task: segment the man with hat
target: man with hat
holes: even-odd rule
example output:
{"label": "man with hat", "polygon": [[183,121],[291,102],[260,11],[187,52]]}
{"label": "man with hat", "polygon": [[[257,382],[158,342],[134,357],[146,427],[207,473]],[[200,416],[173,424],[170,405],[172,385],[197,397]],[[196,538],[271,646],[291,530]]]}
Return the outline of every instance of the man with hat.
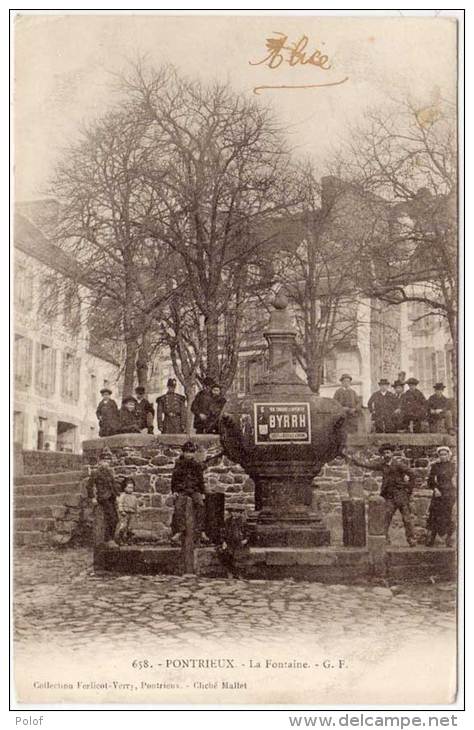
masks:
{"label": "man with hat", "polygon": [[429,428],[431,433],[453,433],[453,419],[450,401],[444,395],[442,391],[446,388],[442,382],[438,382],[434,386],[435,393],[428,398],[427,404]]}
{"label": "man with hat", "polygon": [[136,386],[135,391],[136,396],[135,399],[140,429],[142,431],[146,429],[149,434],[153,434],[154,409],[152,405],[145,396],[145,388],[142,386]]}
{"label": "man with hat", "polygon": [[394,432],[398,432],[403,430],[403,426],[401,406],[401,400],[405,389],[404,386],[404,382],[397,379],[392,385],[394,391],[393,395],[394,403],[394,407],[392,419],[392,423]]}
{"label": "man with hat", "polygon": [[122,399],[122,406],[120,410],[120,433],[140,433],[140,429],[139,414],[136,407],[136,401],[134,397],[130,395]]}
{"label": "man with hat", "polygon": [[398,510],[401,515],[408,544],[412,547],[416,547],[416,540],[413,523],[413,516],[410,506],[410,499],[415,483],[415,477],[413,471],[406,466],[401,459],[394,454],[392,447],[388,444],[384,444],[379,449],[380,459],[369,461],[358,459],[350,455],[344,450],[345,457],[356,465],[362,468],[380,472],[382,476],[382,482],[380,496],[385,499],[386,506],[385,521],[385,534],[387,543],[390,543],[389,530],[393,517]]}
{"label": "man with hat", "polygon": [[167,382],[167,393],[157,398],[157,423],[159,431],[164,434],[186,433],[186,411],[185,396],[176,393],[176,379],[170,377]]}
{"label": "man with hat", "polygon": [[96,412],[96,415],[99,422],[99,436],[102,437],[110,436],[119,432],[119,412],[117,404],[111,397],[112,393],[111,389],[108,387],[104,387],[100,392],[102,398],[98,405]]}
{"label": "man with hat", "polygon": [[361,406],[359,397],[355,391],[350,386],[353,378],[348,374],[343,374],[340,378],[341,386],[335,392],[333,397],[342,407],[346,415],[346,419],[345,428],[346,432],[353,433],[358,431],[359,416],[361,412]]}
{"label": "man with hat", "polygon": [[212,388],[215,384],[213,378],[207,377],[203,381],[203,388],[195,397],[191,406],[191,410],[194,415],[194,427],[197,434],[209,433],[212,428],[215,418],[215,412],[216,404],[212,392]]}
{"label": "man with hat", "polygon": [[422,392],[416,387],[419,382],[416,378],[412,377],[406,381],[408,386],[408,390],[404,392],[401,398],[401,412],[403,429],[414,433],[418,433],[422,432],[422,422],[426,417],[426,399]]}
{"label": "man with hat", "polygon": [[381,378],[378,383],[380,389],[372,394],[368,401],[367,405],[371,415],[376,433],[388,433],[392,432],[394,427],[393,422],[393,414],[396,404],[394,395],[388,390],[390,383],[386,378]]}
{"label": "man with hat", "polygon": [[187,441],[182,447],[182,453],[175,463],[171,479],[171,490],[174,496],[174,511],[171,528],[173,542],[178,542],[186,528],[186,504],[188,497],[192,499],[194,518],[194,539],[197,544],[200,540],[208,541],[204,531],[205,509],[204,494],[205,496],[204,468],[195,458],[197,447],[192,441]]}
{"label": "man with hat", "polygon": [[455,524],[453,518],[453,512],[456,496],[456,488],[454,483],[455,467],[451,460],[451,449],[447,446],[439,446],[437,450],[438,461],[432,462],[427,481],[427,487],[433,489],[433,495],[430,505],[427,523],[427,535],[426,546],[433,546],[437,535],[442,537],[446,535],[446,546],[451,547]]}

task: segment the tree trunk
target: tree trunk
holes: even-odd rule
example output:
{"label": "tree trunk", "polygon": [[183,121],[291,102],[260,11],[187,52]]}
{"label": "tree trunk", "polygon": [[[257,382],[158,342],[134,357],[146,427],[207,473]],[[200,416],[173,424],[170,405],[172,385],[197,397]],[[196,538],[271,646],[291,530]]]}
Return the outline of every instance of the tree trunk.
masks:
{"label": "tree trunk", "polygon": [[128,339],[126,342],[126,354],[125,359],[124,380],[123,384],[122,397],[134,394],[133,393],[135,372],[137,355],[138,344],[136,339]]}
{"label": "tree trunk", "polygon": [[136,363],[136,368],[138,385],[143,387],[147,392],[148,374],[149,352],[149,346],[148,339],[145,335],[139,348]]}
{"label": "tree trunk", "polygon": [[207,347],[206,358],[207,370],[206,375],[216,380],[219,378],[219,358],[218,335],[218,316],[216,312],[211,312],[206,318],[206,349]]}
{"label": "tree trunk", "polygon": [[191,377],[190,379],[186,379],[183,386],[184,388],[186,399],[186,406],[187,410],[186,415],[186,430],[189,434],[192,429],[193,419],[194,417],[191,411],[191,406],[195,396],[196,387],[195,389],[196,379]]}
{"label": "tree trunk", "polygon": [[307,367],[306,371],[307,377],[307,381],[310,388],[315,394],[319,394],[320,387],[321,381],[321,367],[319,363],[315,364],[317,365],[312,364]]}

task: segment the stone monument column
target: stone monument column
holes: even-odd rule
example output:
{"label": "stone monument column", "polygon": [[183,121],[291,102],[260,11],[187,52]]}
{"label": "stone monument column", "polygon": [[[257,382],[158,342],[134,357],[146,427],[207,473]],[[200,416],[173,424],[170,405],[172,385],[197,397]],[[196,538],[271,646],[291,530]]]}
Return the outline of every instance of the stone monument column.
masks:
{"label": "stone monument column", "polygon": [[286,298],[280,295],[275,299],[269,324],[264,334],[268,344],[269,367],[262,379],[253,386],[251,393],[240,401],[234,398],[226,406],[221,422],[221,438],[225,453],[233,460],[241,464],[255,482],[255,498],[256,516],[249,521],[252,533],[251,542],[254,546],[312,547],[330,544],[330,534],[319,511],[312,506],[312,481],[324,464],[337,456],[343,441],[344,413],[335,400],[317,397],[295,371],[294,354],[296,334],[288,312]]}

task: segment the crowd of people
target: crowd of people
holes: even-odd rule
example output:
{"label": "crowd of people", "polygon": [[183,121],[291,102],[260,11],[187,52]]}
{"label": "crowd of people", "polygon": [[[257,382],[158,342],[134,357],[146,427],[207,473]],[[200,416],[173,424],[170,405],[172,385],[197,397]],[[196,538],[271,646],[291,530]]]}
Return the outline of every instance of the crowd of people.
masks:
{"label": "crowd of people", "polygon": [[[445,386],[441,381],[434,385],[434,393],[427,398],[418,388],[419,381],[412,376],[405,381],[405,373],[401,372],[391,386],[388,378],[381,378],[378,383],[379,389],[370,396],[367,405],[372,420],[373,430],[377,433],[387,433],[408,432],[419,433],[426,431],[433,433],[454,433],[453,404],[443,393]],[[355,390],[351,387],[352,377],[348,374],[343,374],[340,379],[341,385],[335,392],[334,399],[338,401],[346,413],[346,428],[348,432],[357,432],[362,411],[362,403]]]}
{"label": "crowd of people", "polygon": [[[99,433],[100,437],[129,433],[154,433],[155,408],[146,397],[144,387],[138,386],[135,390],[135,396],[124,396],[120,410],[112,396],[112,390],[105,386],[100,392],[102,397],[98,405],[96,413],[99,423]],[[203,388],[198,392],[191,405],[191,411],[194,416],[194,427],[197,434],[218,434],[218,419],[227,400],[222,395],[221,387],[212,378],[206,377],[203,382]],[[159,432],[165,434],[178,434],[187,432],[187,412],[185,396],[176,393],[176,379],[170,378],[167,382],[167,392],[156,399],[156,424]]]}

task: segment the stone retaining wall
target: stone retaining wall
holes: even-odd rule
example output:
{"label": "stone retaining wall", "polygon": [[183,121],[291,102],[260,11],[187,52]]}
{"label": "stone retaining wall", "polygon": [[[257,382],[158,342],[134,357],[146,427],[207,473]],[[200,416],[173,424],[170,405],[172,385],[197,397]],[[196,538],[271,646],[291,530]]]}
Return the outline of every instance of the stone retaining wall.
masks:
{"label": "stone retaining wall", "polygon": [[[171,472],[184,442],[191,437],[185,435],[155,435],[129,434],[91,440],[83,443],[84,461],[92,468],[96,465],[101,454],[105,454],[117,478],[133,475],[142,504],[134,529],[136,536],[145,540],[168,541],[173,507],[171,492]],[[349,448],[363,458],[375,457],[379,444],[389,442],[398,447],[416,471],[418,484],[413,495],[413,507],[418,534],[422,540],[431,493],[425,489],[429,465],[436,455],[436,446],[446,442],[454,448],[453,436],[431,434],[400,434],[388,435],[369,434],[349,436]],[[343,459],[338,459],[325,467],[315,480],[314,500],[320,507],[332,532],[332,543],[340,543],[342,533],[341,500],[350,494],[367,499],[379,492],[381,479],[377,474],[346,463]],[[205,471],[205,479],[210,492],[225,492],[227,509],[252,511],[254,503],[253,482],[239,466],[222,457]],[[203,459],[211,452],[215,452],[219,444],[219,437],[210,435],[196,436],[192,437],[198,448],[198,458]],[[401,521],[396,517],[393,524],[393,541],[404,543]]]}

